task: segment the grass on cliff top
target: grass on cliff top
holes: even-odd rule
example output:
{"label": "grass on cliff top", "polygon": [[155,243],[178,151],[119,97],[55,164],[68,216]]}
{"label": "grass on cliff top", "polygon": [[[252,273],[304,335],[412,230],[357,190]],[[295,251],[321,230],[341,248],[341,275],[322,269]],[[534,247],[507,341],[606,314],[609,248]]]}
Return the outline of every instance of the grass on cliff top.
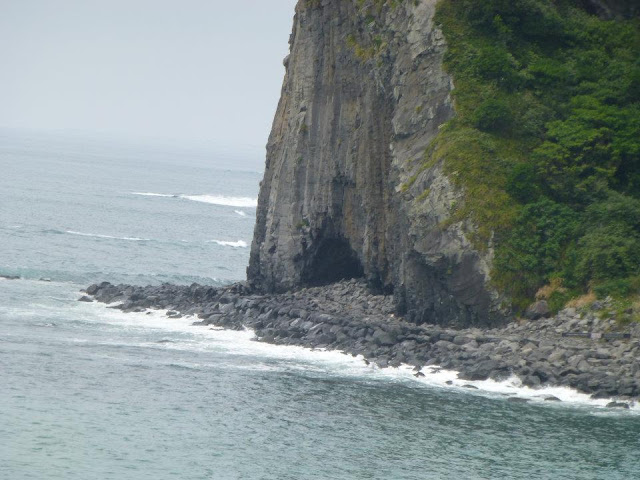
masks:
{"label": "grass on cliff top", "polygon": [[529,0],[440,0],[436,18],[449,44],[444,64],[456,84],[453,93],[457,114],[442,130],[432,148],[425,154],[425,164],[443,159],[446,171],[464,193],[464,202],[455,209],[452,220],[471,217],[479,228],[472,239],[480,249],[492,242],[495,247],[493,282],[513,297],[515,307],[524,308],[544,284],[561,285],[549,299],[557,309],[571,298],[592,291],[600,297],[610,295],[629,302],[640,292],[640,21],[604,21],[576,7],[573,1]]}

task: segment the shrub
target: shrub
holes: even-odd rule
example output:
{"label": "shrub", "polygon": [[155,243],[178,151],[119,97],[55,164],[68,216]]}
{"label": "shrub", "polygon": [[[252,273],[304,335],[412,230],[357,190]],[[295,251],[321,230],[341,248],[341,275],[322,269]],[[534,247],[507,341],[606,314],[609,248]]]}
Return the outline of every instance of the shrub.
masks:
{"label": "shrub", "polygon": [[[461,5],[465,20],[471,24],[484,30],[489,33],[498,33],[500,27],[509,31],[518,32],[523,35],[534,37],[540,37],[557,36],[563,34],[562,23],[558,13],[551,8],[550,2],[542,0],[485,0],[481,1],[471,0],[462,0]],[[500,18],[499,22],[495,21],[496,17]]]}
{"label": "shrub", "polygon": [[478,107],[473,116],[473,125],[480,130],[487,132],[496,132],[505,133],[511,127],[513,120],[512,114],[507,102],[501,99],[491,98],[485,101]]}
{"label": "shrub", "polygon": [[517,63],[513,57],[505,47],[492,45],[482,48],[474,64],[477,74],[486,79],[493,80],[499,85],[510,90],[516,88],[519,83],[519,78],[517,70]]}
{"label": "shrub", "polygon": [[612,279],[598,285],[593,289],[598,298],[604,298],[608,296],[621,297],[628,297],[634,295],[638,295],[640,292],[640,277],[633,277],[629,278],[622,278]]}
{"label": "shrub", "polygon": [[579,258],[575,268],[574,277],[580,282],[585,284],[591,281],[599,282],[604,280],[619,279],[634,275],[640,274],[640,238],[630,230],[614,226],[607,226],[586,233],[578,242]]}
{"label": "shrub", "polygon": [[564,308],[574,295],[569,291],[565,290],[563,291],[557,291],[553,292],[549,298],[548,302],[549,308],[554,314]]}
{"label": "shrub", "polygon": [[579,216],[572,210],[564,205],[558,204],[547,198],[542,197],[539,201],[526,205],[516,219],[514,227],[502,239],[502,246],[496,253],[495,266],[503,273],[502,277],[505,282],[502,286],[507,286],[518,295],[523,295],[529,298],[549,279],[551,274],[555,271],[564,254],[570,239],[574,236],[579,225]]}
{"label": "shrub", "polygon": [[523,204],[530,203],[536,201],[540,194],[539,178],[535,166],[530,163],[520,163],[515,165],[508,175],[505,189],[509,195]]}
{"label": "shrub", "polygon": [[595,227],[601,227],[614,224],[624,225],[628,228],[633,230],[636,234],[640,234],[640,200],[614,191],[609,191],[606,199],[602,201],[594,203],[588,207],[585,213],[590,226]]}

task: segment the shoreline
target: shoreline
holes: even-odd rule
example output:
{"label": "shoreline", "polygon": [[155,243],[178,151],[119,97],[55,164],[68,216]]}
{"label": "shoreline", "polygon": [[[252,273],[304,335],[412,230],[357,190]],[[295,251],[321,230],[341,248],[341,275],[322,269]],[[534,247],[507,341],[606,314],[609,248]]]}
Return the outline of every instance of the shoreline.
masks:
{"label": "shoreline", "polygon": [[[236,330],[247,328],[254,330],[257,340],[278,345],[293,345],[339,351],[363,358],[381,368],[413,365],[417,378],[424,375],[420,370],[425,367],[458,371],[458,379],[465,381],[504,380],[517,376],[525,388],[568,387],[597,399],[615,399],[606,405],[612,408],[628,408],[640,398],[640,325],[632,324],[621,327],[612,319],[599,319],[597,312],[566,309],[554,317],[510,323],[500,328],[469,328],[457,329],[428,324],[415,325],[393,315],[393,297],[369,294],[364,283],[358,280],[348,280],[324,286],[305,288],[289,293],[260,295],[250,293],[242,283],[224,287],[162,285],[150,286],[113,285],[107,282],[91,285],[80,301],[97,301],[108,304],[118,302],[113,308],[128,312],[143,312],[149,309],[167,310],[169,318],[193,315],[201,319],[193,325],[208,325]],[[595,339],[571,335],[588,331]]]}

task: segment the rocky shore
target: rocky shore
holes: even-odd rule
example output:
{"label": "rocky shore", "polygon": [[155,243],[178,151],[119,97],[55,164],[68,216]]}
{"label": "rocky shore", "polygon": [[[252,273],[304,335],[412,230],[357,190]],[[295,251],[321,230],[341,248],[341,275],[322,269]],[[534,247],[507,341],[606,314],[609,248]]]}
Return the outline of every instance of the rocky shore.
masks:
{"label": "rocky shore", "polygon": [[552,317],[515,321],[501,328],[487,329],[449,329],[427,324],[417,325],[395,317],[392,296],[372,295],[361,280],[348,280],[321,287],[307,288],[285,294],[263,295],[253,294],[241,283],[225,287],[160,285],[150,286],[113,285],[107,282],[89,286],[80,301],[119,302],[112,307],[129,312],[142,312],[148,309],[166,309],[170,317],[193,315],[198,317],[197,325],[210,325],[233,329],[251,328],[255,331],[257,340],[277,344],[333,349],[361,356],[380,367],[413,365],[419,377],[423,367],[452,369],[459,372],[459,378],[466,380],[504,379],[516,374],[527,387],[566,386],[599,398],[614,398],[609,407],[626,408],[640,397],[640,327],[637,323],[622,325],[602,314],[604,305],[598,304],[579,310],[568,308]]}

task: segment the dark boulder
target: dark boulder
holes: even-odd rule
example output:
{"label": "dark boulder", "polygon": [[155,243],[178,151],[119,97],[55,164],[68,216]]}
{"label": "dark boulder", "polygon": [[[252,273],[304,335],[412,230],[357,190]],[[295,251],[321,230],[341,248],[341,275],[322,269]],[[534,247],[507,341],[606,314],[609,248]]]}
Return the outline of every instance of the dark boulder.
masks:
{"label": "dark boulder", "polygon": [[551,311],[548,304],[545,300],[541,300],[532,304],[526,309],[525,316],[528,319],[533,320],[537,320],[541,318],[547,318],[551,315]]}
{"label": "dark boulder", "polygon": [[376,330],[373,335],[372,339],[375,344],[380,345],[390,346],[395,344],[395,340],[390,332],[386,332],[382,330]]}
{"label": "dark boulder", "polygon": [[608,408],[617,408],[628,409],[630,408],[628,403],[623,402],[611,401],[613,402],[609,402],[606,406]]}

